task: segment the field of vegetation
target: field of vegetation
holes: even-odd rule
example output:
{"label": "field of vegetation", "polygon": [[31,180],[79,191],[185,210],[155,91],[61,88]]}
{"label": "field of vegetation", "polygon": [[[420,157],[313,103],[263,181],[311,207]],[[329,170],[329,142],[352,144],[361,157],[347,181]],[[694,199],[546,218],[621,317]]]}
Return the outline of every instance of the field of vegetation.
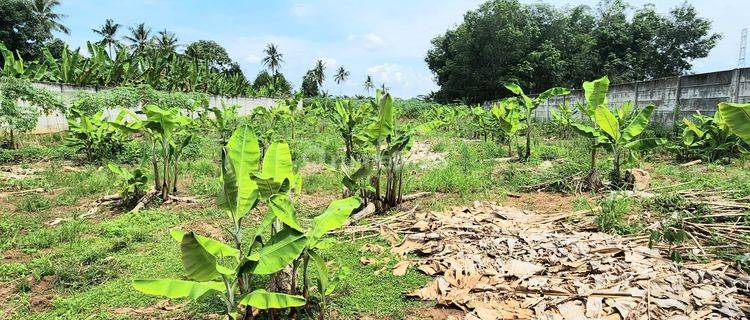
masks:
{"label": "field of vegetation", "polygon": [[[721,103],[715,116],[695,116],[673,128],[649,122],[653,107],[610,106],[605,98],[609,82],[607,77],[584,83],[586,102],[559,106],[552,122],[537,122],[529,116],[547,98],[569,92],[556,87],[529,98],[517,84],[505,85],[516,96],[485,106],[442,105],[394,98],[379,89],[373,99],[287,98],[272,108],[254,108],[249,116],[238,116],[235,107],[210,108],[202,99],[176,99],[156,90],[122,88],[81,96],[69,104],[19,78],[4,78],[1,84],[5,108],[21,109],[18,100],[45,108],[66,108],[70,130],[48,135],[5,135],[0,186],[1,307],[4,317],[30,319],[213,318],[228,314],[234,318],[424,318],[469,317],[487,319],[553,314],[564,316],[583,310],[590,315],[624,317],[631,312],[661,316],[715,314],[732,318],[747,311],[748,249],[748,162],[744,156],[750,131],[749,105]],[[673,285],[646,303],[634,279],[615,284],[607,272],[626,272],[633,260],[647,261],[654,272],[639,277]],[[534,241],[553,236],[553,247],[579,242],[577,249],[541,254]],[[689,286],[684,279],[664,281],[675,270],[701,270],[701,280]],[[121,107],[116,116],[104,117],[101,111],[119,106],[107,101],[134,101],[145,106],[138,111]],[[578,279],[575,285],[546,282],[558,278]],[[589,293],[569,290],[582,284]],[[589,243],[592,247],[581,252],[579,243]],[[616,270],[601,267],[611,262]]]}

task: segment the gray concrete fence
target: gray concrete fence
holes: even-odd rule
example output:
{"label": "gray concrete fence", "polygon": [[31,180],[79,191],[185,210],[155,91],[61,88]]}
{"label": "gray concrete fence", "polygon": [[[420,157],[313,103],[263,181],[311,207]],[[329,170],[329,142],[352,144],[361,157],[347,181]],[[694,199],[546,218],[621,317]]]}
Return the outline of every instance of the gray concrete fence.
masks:
{"label": "gray concrete fence", "polygon": [[[696,113],[711,115],[715,113],[718,102],[750,102],[750,68],[744,68],[714,72],[679,76],[636,82],[611,85],[607,97],[611,105],[618,106],[629,101],[640,108],[653,103],[656,107],[652,120],[668,125]],[[256,106],[271,107],[277,102],[270,98],[258,98],[209,96],[209,105],[219,107],[223,101],[226,105],[239,105],[238,113],[242,115],[247,114]],[[584,100],[583,90],[577,88],[570,95],[551,98],[534,111],[538,119],[547,120],[551,119],[550,110],[560,103],[569,103],[573,105]],[[49,133],[67,130],[67,121],[61,113],[41,116],[34,133]],[[84,87],[50,83],[34,83],[36,87],[58,92],[72,99],[78,91],[94,92],[105,90],[94,87]],[[114,114],[116,110],[107,110],[108,113]]]}
{"label": "gray concrete fence", "polygon": [[[737,69],[672,77],[622,84],[612,84],[607,95],[610,105],[619,106],[626,102],[630,102],[639,107],[643,107],[653,103],[656,107],[652,120],[668,125],[694,114],[699,113],[706,115],[714,115],[718,102],[750,102],[750,68]],[[577,88],[569,95],[552,98],[535,110],[535,116],[539,119],[547,120],[551,118],[550,109],[561,103],[570,103],[572,107],[577,102],[584,100],[583,90]]]}
{"label": "gray concrete fence", "polygon": [[[220,107],[223,101],[227,106],[234,105],[239,105],[238,114],[243,115],[249,114],[252,109],[258,106],[270,107],[276,104],[276,100],[269,98],[226,97],[209,95],[209,105],[212,107]],[[64,115],[58,112],[53,112],[52,114],[40,116],[36,127],[32,132],[37,134],[46,133],[62,132],[68,129],[67,121]],[[32,84],[38,88],[46,89],[63,95],[66,99],[71,100],[75,97],[78,92],[90,92],[92,93],[109,89],[107,88],[102,88],[83,86],[75,86],[64,84],[37,82]],[[114,117],[118,111],[114,109],[105,109],[105,114],[110,117]]]}

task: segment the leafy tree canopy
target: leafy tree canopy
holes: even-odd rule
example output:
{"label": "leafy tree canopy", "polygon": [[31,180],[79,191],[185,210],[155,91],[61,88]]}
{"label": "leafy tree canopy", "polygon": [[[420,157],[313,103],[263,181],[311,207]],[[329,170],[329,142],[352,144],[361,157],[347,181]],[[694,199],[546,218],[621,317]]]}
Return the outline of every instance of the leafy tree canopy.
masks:
{"label": "leafy tree canopy", "polygon": [[188,44],[184,53],[189,57],[208,62],[210,66],[222,70],[228,67],[232,62],[232,61],[226,50],[216,42],[212,40],[201,40]]}
{"label": "leafy tree canopy", "polygon": [[559,8],[546,4],[523,4],[516,0],[490,0],[474,11],[467,12],[462,23],[434,39],[425,59],[440,88],[432,97],[440,101],[454,101],[479,102],[501,98],[511,93],[501,87],[507,82],[516,82],[533,93],[558,85],[570,87],[603,74],[609,74],[613,82],[625,82],[683,74],[691,69],[693,59],[705,57],[720,38],[719,34],[710,34],[711,22],[698,16],[696,9],[687,3],[672,9],[668,15],[658,14],[652,4],[633,10],[624,0],[602,0],[596,8],[581,6]]}
{"label": "leafy tree canopy", "polygon": [[303,77],[301,87],[302,94],[306,97],[313,97],[319,95],[319,90],[317,74],[315,70],[308,70],[306,74]]}
{"label": "leafy tree canopy", "polygon": [[41,56],[41,48],[45,42],[51,39],[52,35],[49,28],[42,19],[34,12],[31,2],[23,0],[0,0],[0,42],[4,43],[8,49],[15,53],[16,51],[25,59],[37,58]]}

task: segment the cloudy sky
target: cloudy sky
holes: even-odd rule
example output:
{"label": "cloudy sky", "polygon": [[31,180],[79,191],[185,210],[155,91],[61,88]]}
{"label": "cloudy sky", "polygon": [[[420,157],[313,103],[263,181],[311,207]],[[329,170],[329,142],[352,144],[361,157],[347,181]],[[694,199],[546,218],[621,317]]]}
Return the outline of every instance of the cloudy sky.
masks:
{"label": "cloudy sky", "polygon": [[[232,58],[240,63],[249,79],[253,79],[262,66],[263,47],[270,42],[277,44],[285,59],[282,71],[295,86],[299,86],[303,74],[320,58],[327,63],[327,78],[324,88],[330,93],[363,94],[362,84],[367,73],[372,75],[376,85],[385,83],[397,97],[413,97],[438,89],[423,59],[432,38],[460,22],[465,11],[476,9],[482,0],[427,0],[335,1],[331,0],[303,1],[280,0],[276,1],[134,0],[122,1],[63,0],[60,12],[69,15],[63,22],[71,29],[71,35],[59,36],[73,46],[83,46],[87,40],[99,40],[91,30],[101,25],[107,17],[125,26],[131,26],[143,21],[155,31],[166,29],[176,33],[181,44],[203,39],[215,40],[227,49]],[[750,0],[692,0],[691,2],[703,16],[714,21],[714,30],[725,36],[708,57],[695,62],[694,72],[702,72],[733,68],[737,66],[741,28],[749,26],[747,15],[750,10]],[[670,8],[680,4],[683,0],[664,0],[652,1],[630,0],[635,7],[654,1],[659,12],[667,13]],[[339,87],[333,81],[333,71],[341,65],[351,72],[350,79]],[[595,4],[598,0],[573,0],[553,1],[542,1],[562,5]],[[123,28],[122,36],[128,29]]]}

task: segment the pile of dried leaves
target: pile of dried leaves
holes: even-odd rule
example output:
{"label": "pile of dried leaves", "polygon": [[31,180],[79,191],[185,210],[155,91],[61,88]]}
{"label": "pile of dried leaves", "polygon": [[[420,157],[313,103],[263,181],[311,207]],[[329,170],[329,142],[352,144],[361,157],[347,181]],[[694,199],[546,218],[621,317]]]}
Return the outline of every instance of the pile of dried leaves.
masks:
{"label": "pile of dried leaves", "polygon": [[443,212],[415,213],[414,218],[390,220],[385,227],[406,235],[403,241],[392,248],[391,252],[398,255],[417,254],[419,259],[404,259],[393,271],[402,274],[412,265],[422,272],[435,277],[431,283],[407,295],[466,310],[466,319],[503,319],[526,318],[561,319],[663,319],[746,318],[750,308],[750,277],[726,263],[718,260],[703,264],[675,263],[665,257],[668,253],[648,248],[643,242],[602,233],[580,231],[548,216],[485,203],[475,203],[471,208],[457,208]]}

